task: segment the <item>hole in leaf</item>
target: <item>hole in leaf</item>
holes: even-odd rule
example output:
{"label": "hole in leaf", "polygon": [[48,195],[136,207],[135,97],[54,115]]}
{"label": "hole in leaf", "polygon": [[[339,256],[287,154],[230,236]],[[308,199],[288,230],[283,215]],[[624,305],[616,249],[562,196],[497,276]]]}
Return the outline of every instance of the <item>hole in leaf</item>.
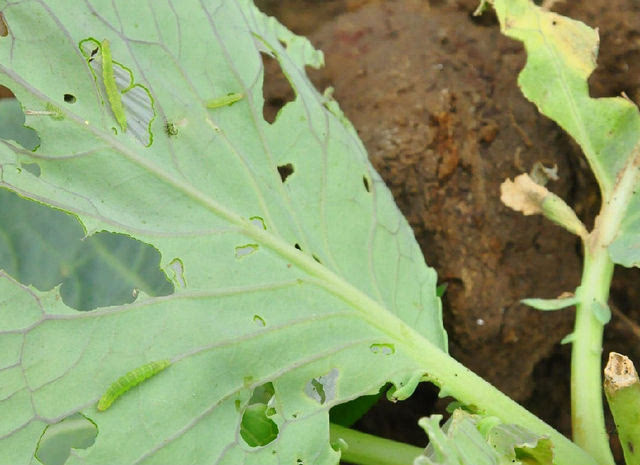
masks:
{"label": "hole in leaf", "polygon": [[249,218],[251,224],[260,229],[266,230],[267,228],[262,217],[258,216],[254,216]]}
{"label": "hole in leaf", "polygon": [[390,355],[394,354],[395,352],[395,347],[393,344],[385,343],[377,343],[375,344],[371,344],[370,347],[371,352],[375,354]]}
{"label": "hole in leaf", "polygon": [[6,37],[8,34],[8,24],[7,26],[6,20],[3,13],[1,11],[0,14],[0,37]]}
{"label": "hole in leaf", "polygon": [[264,327],[266,326],[266,322],[265,321],[261,316],[256,314],[255,316],[254,314],[253,320],[256,325],[260,327]]}
{"label": "hole in leaf", "polygon": [[375,405],[378,401],[388,390],[391,386],[391,384],[385,384],[377,394],[363,396],[342,404],[338,404],[330,409],[330,421],[337,424],[347,427],[350,427]]}
{"label": "hole in leaf", "polygon": [[123,234],[101,231],[85,239],[78,250],[62,284],[60,294],[65,304],[82,311],[113,305],[120,305],[133,302],[138,294],[135,290],[141,290],[151,296],[165,296],[174,293],[174,286],[167,276],[160,268],[161,254],[155,247]]}
{"label": "hole in leaf", "polygon": [[294,246],[297,250],[301,251],[302,251],[302,250],[301,246],[297,243],[296,242]]}
{"label": "hole in leaf", "polygon": [[275,393],[275,389],[272,382],[268,382],[254,388],[252,395],[249,402],[249,405],[257,403],[262,403],[267,405],[274,395]]}
{"label": "hole in leaf", "polygon": [[[4,98],[0,100],[0,138],[8,140],[13,140],[29,151],[34,151],[40,144],[40,139],[36,131],[29,127],[25,126],[25,115],[18,100],[14,98]],[[3,88],[6,92],[10,93],[10,90]]]}
{"label": "hole in leaf", "polygon": [[366,176],[363,176],[363,183],[366,191],[369,192],[370,192],[370,187],[369,182]]}
{"label": "hole in leaf", "polygon": [[168,267],[174,274],[172,279],[179,287],[184,288],[186,287],[186,281],[184,275],[184,264],[179,258],[175,258],[169,263]]}
{"label": "hole in leaf", "polygon": [[278,166],[277,168],[282,182],[284,183],[290,175],[294,173],[294,168],[292,164],[290,163],[286,163],[288,164]]}
{"label": "hole in leaf", "polygon": [[264,101],[263,112],[263,117],[268,123],[273,124],[277,118],[280,111],[285,105],[295,99],[295,93],[289,81],[283,72],[280,64],[277,59],[263,51],[262,57],[264,73],[263,90]]}
{"label": "hole in leaf", "polygon": [[309,397],[317,401],[321,404],[323,404],[328,401],[334,400],[336,396],[337,380],[340,372],[335,368],[334,368],[326,374],[310,380],[306,385],[304,391]]}
{"label": "hole in leaf", "polygon": [[63,465],[67,460],[72,449],[86,449],[93,444],[97,435],[97,427],[92,421],[80,414],[77,413],[53,425],[49,425],[45,428],[37,446],[35,456],[39,461],[45,465]]}
{"label": "hole in leaf", "polygon": [[76,98],[74,95],[66,93],[63,98],[66,103],[68,103],[72,104],[76,102]]}
{"label": "hole in leaf", "polygon": [[278,427],[275,422],[268,417],[267,412],[267,405],[259,403],[248,406],[243,414],[240,429],[241,436],[248,446],[253,447],[259,447],[267,445],[272,442],[277,438],[279,431]]}
{"label": "hole in leaf", "polygon": [[237,259],[243,258],[252,254],[257,251],[259,246],[256,244],[246,244],[241,246],[237,246],[235,249],[235,255]]}
{"label": "hole in leaf", "polygon": [[72,269],[74,259],[85,234],[84,228],[75,216],[62,211],[19,196],[14,192],[0,187],[0,218],[11,218],[11,221],[0,221],[0,268],[24,285],[32,285],[41,291],[48,291],[63,281],[67,270]]}
{"label": "hole in leaf", "polygon": [[47,291],[62,283],[60,294],[65,304],[79,310],[91,310],[98,307],[129,303],[135,300],[136,289],[153,296],[168,295],[174,291],[173,285],[159,266],[161,255],[155,247],[124,235],[103,231],[86,238],[84,227],[75,216],[62,211],[19,196],[15,193],[6,189],[0,189],[0,218],[11,218],[12,221],[0,222],[0,267],[22,284],[31,285],[42,291]]}
{"label": "hole in leaf", "polygon": [[268,406],[275,393],[274,387],[272,383],[268,382],[254,389],[248,405],[243,414],[240,427],[240,434],[249,447],[258,447],[267,445],[277,438],[279,431],[277,425],[270,417],[276,414],[274,407]]}
{"label": "hole in leaf", "polygon": [[105,105],[108,105],[112,117],[122,129],[123,132],[130,132],[145,148],[151,145],[153,138],[151,130],[151,125],[156,116],[153,97],[146,87],[136,82],[133,72],[129,68],[118,62],[118,56],[112,56],[112,64],[113,84],[118,92],[117,100],[107,90],[108,85],[105,85],[102,66],[103,62],[102,56],[106,51],[105,42],[101,43],[91,37],[81,41],[79,46],[100,88]]}

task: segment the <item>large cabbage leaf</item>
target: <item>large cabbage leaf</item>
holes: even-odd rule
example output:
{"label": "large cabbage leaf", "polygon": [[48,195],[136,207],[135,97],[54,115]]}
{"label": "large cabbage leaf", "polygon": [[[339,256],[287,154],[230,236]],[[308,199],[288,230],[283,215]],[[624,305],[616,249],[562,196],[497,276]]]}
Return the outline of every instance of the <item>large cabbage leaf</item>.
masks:
{"label": "large cabbage leaf", "polygon": [[[303,67],[322,65],[322,55],[309,44],[259,12],[249,0],[156,1],[92,0],[83,1],[0,2],[7,34],[0,38],[0,83],[14,91],[40,141],[33,152],[8,139],[0,142],[0,216],[2,223],[0,290],[0,464],[31,464],[46,425],[76,423],[79,412],[96,424],[98,433],[91,447],[71,451],[70,463],[95,464],[168,463],[267,464],[271,463],[334,464],[339,456],[328,444],[328,410],[334,405],[376,391],[389,380],[401,389],[400,398],[409,394],[420,377],[416,337],[447,350],[433,270],[427,267],[412,233],[379,176],[374,172],[356,133],[333,100],[318,93],[307,80]],[[277,59],[297,98],[283,108],[272,125],[263,119],[263,55]],[[103,413],[95,404],[111,383],[129,371],[156,360],[171,360],[170,367],[125,394]],[[106,307],[103,300],[71,306],[67,283],[128,298]],[[171,287],[155,276],[156,287],[144,280],[139,267],[148,261],[172,277]],[[35,213],[42,207],[67,224],[69,236]],[[42,285],[30,275],[43,269],[59,274]],[[112,237],[127,238],[133,248],[109,246]],[[112,275],[127,281],[112,290]],[[91,260],[77,251],[92,249]]]}

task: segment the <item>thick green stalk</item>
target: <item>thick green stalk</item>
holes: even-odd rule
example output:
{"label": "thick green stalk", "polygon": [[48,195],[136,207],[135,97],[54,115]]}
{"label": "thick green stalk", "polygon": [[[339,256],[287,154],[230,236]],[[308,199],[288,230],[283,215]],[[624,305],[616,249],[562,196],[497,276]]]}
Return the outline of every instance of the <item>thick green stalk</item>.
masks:
{"label": "thick green stalk", "polygon": [[554,448],[554,465],[605,465],[609,463],[596,460],[586,452],[547,424],[461,364],[443,352],[425,352],[423,363],[431,368],[427,378],[438,386],[445,386],[446,394],[452,396],[468,405],[476,408],[478,413],[498,417],[505,423],[514,423],[526,428],[533,432],[547,437],[552,441]]}
{"label": "thick green stalk", "polygon": [[584,259],[582,280],[577,295],[579,302],[576,307],[576,319],[573,337],[571,376],[571,394],[573,438],[576,443],[592,455],[600,465],[614,465],[604,421],[601,372],[602,340],[605,320],[596,317],[601,308],[608,309],[607,304],[614,265],[609,256],[608,247],[618,235],[622,221],[640,178],[640,143],[635,148],[625,167],[620,171],[612,191],[608,194],[604,193],[601,211],[596,220],[594,229],[584,241]]}
{"label": "thick green stalk", "polygon": [[340,278],[305,254],[299,252],[288,244],[282,242],[261,229],[250,226],[246,231],[259,242],[281,253],[316,278],[306,278],[305,281],[316,284],[349,303],[370,324],[389,334],[393,340],[402,341],[407,351],[406,355],[414,359],[417,367],[423,367],[416,372],[422,380],[429,381],[442,388],[445,393],[476,409],[479,413],[498,417],[505,423],[512,423],[520,425],[538,434],[548,437],[554,443],[554,465],[606,465],[606,462],[598,463],[586,452],[543,421],[501,392],[495,387],[474,373],[431,342],[409,325],[365,294]]}
{"label": "thick green stalk", "polygon": [[342,439],[348,446],[342,449],[341,459],[348,462],[363,465],[412,465],[415,458],[423,453],[424,448],[422,448],[360,432],[334,424],[330,424],[330,435],[332,445]]}
{"label": "thick green stalk", "polygon": [[571,395],[573,440],[592,455],[600,465],[614,465],[604,421],[601,370],[602,342],[604,324],[595,317],[594,306],[606,304],[614,265],[609,258],[606,248],[597,244],[594,251],[586,244],[582,280],[578,296],[580,300],[576,307],[576,316],[573,340],[571,370]]}

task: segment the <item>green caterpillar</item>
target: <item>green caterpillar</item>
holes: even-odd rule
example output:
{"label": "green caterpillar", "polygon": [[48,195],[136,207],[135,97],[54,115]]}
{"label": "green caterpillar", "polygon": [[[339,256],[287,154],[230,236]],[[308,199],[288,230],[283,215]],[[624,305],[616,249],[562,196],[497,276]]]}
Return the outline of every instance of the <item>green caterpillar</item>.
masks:
{"label": "green caterpillar", "polygon": [[121,94],[116,85],[110,48],[109,41],[105,39],[101,42],[102,69],[103,81],[111,108],[117,122],[123,131],[126,131],[127,126],[125,113],[121,98]]}
{"label": "green caterpillar", "polygon": [[244,94],[240,93],[229,93],[227,95],[210,100],[206,102],[206,107],[210,109],[218,108],[225,106],[229,106],[244,98]]}
{"label": "green caterpillar", "polygon": [[100,399],[97,405],[98,411],[104,411],[110,407],[114,401],[130,389],[136,386],[145,380],[157,374],[165,369],[171,364],[170,360],[161,360],[148,363],[129,372],[121,377],[111,385]]}

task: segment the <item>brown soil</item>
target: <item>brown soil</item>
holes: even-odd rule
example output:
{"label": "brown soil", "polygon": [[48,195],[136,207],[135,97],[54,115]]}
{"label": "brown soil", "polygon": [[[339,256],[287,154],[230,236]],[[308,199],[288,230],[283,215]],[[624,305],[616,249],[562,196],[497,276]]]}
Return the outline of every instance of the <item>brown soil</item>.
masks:
{"label": "brown soil", "polygon": [[[491,13],[473,19],[476,0],[372,0],[258,0],[258,5],[295,31],[309,36],[314,45],[325,52],[326,68],[311,74],[319,89],[335,86],[335,97],[360,134],[373,163],[392,190],[398,205],[411,223],[428,263],[438,271],[440,281],[448,283],[444,316],[453,356],[565,433],[570,434],[568,395],[569,348],[558,343],[572,329],[573,311],[539,312],[518,303],[524,297],[551,297],[574,290],[580,279],[581,245],[575,237],[540,217],[525,217],[504,207],[498,198],[501,181],[532,169],[535,162],[557,166],[560,179],[547,186],[567,201],[590,227],[599,202],[596,186],[575,144],[521,95],[515,80],[526,59],[521,45],[502,36]],[[593,96],[608,96],[623,93],[640,102],[640,7],[635,0],[594,0],[590,2],[555,3],[554,10],[599,27],[601,38],[600,66],[591,79]],[[605,351],[618,350],[638,360],[640,356],[638,335],[623,315],[640,322],[640,275],[637,270],[619,270],[612,289],[612,304],[617,310],[607,332]],[[388,437],[423,445],[425,436],[413,426],[418,418],[432,412],[435,393],[426,386],[412,399],[391,408],[383,402],[358,423],[361,428]],[[267,80],[266,99],[278,106],[293,97],[286,82]]]}

